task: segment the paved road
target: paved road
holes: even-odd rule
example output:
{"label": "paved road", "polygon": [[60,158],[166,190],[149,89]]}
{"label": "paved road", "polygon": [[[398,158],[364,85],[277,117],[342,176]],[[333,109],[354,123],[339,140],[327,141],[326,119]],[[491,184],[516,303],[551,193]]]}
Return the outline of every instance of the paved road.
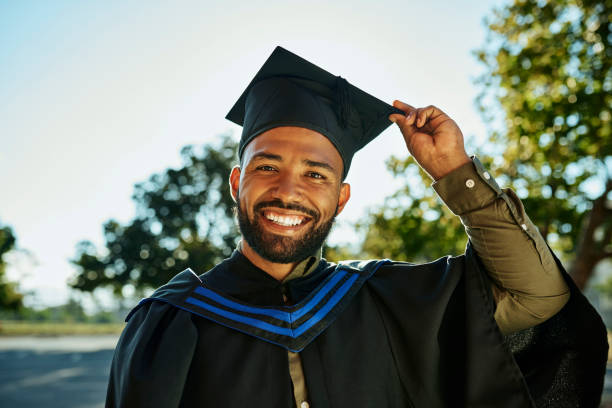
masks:
{"label": "paved road", "polygon": [[7,408],[41,408],[95,408],[104,407],[105,392],[112,352],[118,336],[104,336],[88,337],[80,336],[75,337],[37,338],[32,337],[14,338],[0,338],[0,407]]}

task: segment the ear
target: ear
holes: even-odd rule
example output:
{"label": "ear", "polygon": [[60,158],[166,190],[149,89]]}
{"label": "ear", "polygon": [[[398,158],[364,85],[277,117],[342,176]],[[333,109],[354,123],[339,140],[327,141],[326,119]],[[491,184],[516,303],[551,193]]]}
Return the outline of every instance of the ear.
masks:
{"label": "ear", "polygon": [[336,215],[339,215],[342,211],[348,201],[350,197],[350,184],[346,183],[342,183],[340,190]]}
{"label": "ear", "polygon": [[237,165],[232,168],[229,178],[230,193],[235,203],[236,201],[237,203],[237,199],[239,187],[241,171],[240,166]]}

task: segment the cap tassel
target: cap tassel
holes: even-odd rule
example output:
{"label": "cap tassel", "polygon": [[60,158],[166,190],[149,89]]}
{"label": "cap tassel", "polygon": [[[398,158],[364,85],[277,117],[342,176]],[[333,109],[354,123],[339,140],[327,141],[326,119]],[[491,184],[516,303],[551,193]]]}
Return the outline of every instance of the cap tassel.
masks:
{"label": "cap tassel", "polygon": [[339,124],[341,128],[346,129],[348,124],[348,121],[350,116],[351,102],[349,84],[343,77],[337,76],[335,85],[336,101],[336,114],[338,118]]}

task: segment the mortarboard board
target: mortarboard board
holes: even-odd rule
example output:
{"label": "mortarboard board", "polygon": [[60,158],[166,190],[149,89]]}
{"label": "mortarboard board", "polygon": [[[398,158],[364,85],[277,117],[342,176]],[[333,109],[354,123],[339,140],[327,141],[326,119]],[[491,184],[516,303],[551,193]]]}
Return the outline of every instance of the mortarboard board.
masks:
{"label": "mortarboard board", "polygon": [[278,45],[255,76],[227,115],[227,119],[243,127],[238,153],[241,159],[245,146],[257,136],[270,129],[282,126],[293,126],[304,127],[318,132],[328,138],[340,153],[344,164],[343,179],[347,175],[353,155],[387,128],[392,122],[387,119],[390,113],[405,113],[352,85],[342,78],[334,75],[281,47]]}

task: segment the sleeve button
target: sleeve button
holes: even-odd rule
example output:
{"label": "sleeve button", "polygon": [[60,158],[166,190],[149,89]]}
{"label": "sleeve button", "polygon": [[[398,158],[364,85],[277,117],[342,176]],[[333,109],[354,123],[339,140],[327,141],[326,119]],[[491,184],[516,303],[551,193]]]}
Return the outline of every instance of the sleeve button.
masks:
{"label": "sleeve button", "polygon": [[527,229],[527,225],[525,224],[521,224],[521,228],[526,231]]}
{"label": "sleeve button", "polygon": [[474,187],[475,185],[475,183],[473,179],[467,179],[465,183],[466,187],[470,188],[470,189]]}
{"label": "sleeve button", "polygon": [[484,178],[487,180],[489,180],[491,177],[489,173],[485,171],[483,174]]}
{"label": "sleeve button", "polygon": [[309,408],[309,403],[307,401],[303,401],[302,403],[301,401],[300,408]]}

